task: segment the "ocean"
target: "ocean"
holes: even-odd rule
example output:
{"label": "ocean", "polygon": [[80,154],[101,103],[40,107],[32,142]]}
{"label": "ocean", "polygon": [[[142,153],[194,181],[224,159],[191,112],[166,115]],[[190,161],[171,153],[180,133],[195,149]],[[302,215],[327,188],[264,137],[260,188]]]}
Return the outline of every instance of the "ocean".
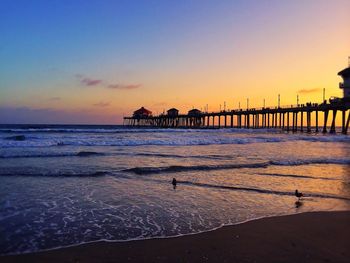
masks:
{"label": "ocean", "polygon": [[[15,254],[46,250],[102,240],[109,241],[120,241],[178,236],[212,230],[225,225],[237,224],[258,218],[314,211],[350,210],[350,136],[297,133],[286,133],[278,130],[214,129],[169,129],[129,128],[117,126],[56,125],[0,125],[0,255]],[[305,196],[298,204],[294,194],[296,188]],[[171,183],[174,177],[178,182],[175,190]]]}

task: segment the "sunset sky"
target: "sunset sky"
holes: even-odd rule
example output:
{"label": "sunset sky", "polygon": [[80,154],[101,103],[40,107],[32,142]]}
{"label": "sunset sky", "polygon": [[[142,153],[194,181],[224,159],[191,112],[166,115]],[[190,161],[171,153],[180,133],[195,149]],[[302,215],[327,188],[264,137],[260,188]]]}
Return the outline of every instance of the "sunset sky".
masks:
{"label": "sunset sky", "polygon": [[185,112],[193,107],[200,109],[209,104],[209,111],[219,110],[226,100],[227,109],[238,108],[238,102],[244,108],[248,97],[251,107],[260,107],[266,98],[266,105],[277,105],[277,95],[281,93],[281,105],[294,104],[299,93],[301,103],[322,101],[322,89],[326,87],[326,96],[342,96],[338,84],[341,80],[337,73],[348,65],[347,58],[350,54],[350,0],[243,0],[220,1],[216,0],[136,1],[102,1],[46,0],[42,1],[0,0],[0,123],[60,123],[121,124],[123,115],[129,115],[142,105],[157,114],[173,106]]}

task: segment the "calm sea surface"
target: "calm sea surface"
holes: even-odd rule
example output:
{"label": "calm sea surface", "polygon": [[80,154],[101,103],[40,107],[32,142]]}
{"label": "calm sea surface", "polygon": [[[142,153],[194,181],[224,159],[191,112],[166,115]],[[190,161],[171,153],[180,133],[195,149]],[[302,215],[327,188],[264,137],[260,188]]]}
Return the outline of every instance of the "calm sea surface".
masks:
{"label": "calm sea surface", "polygon": [[[224,129],[220,130],[128,129],[116,126],[6,126],[0,127],[0,254],[11,254],[42,250],[101,240],[115,241],[184,235],[214,229],[223,225],[234,224],[257,218],[311,211],[338,210],[350,210],[350,136],[313,134],[287,134],[276,131]],[[296,207],[294,189],[302,191],[306,195],[300,206]],[[172,178],[179,182],[175,191],[171,184]]]}

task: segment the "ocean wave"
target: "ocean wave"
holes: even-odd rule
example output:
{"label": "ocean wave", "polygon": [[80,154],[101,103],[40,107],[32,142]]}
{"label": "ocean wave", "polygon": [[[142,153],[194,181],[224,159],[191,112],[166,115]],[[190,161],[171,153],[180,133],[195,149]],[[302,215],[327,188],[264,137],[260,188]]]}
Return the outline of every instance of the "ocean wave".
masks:
{"label": "ocean wave", "polygon": [[[260,193],[265,194],[284,195],[285,196],[295,196],[295,195],[294,191],[289,192],[283,191],[279,191],[267,189],[256,188],[248,187],[237,186],[217,185],[188,181],[177,181],[178,184],[182,184],[200,187],[211,188],[227,190],[244,191]],[[350,198],[346,197],[328,194],[310,193],[303,193],[305,199],[309,197],[324,198],[338,199],[343,200],[350,201]]]}
{"label": "ocean wave", "polygon": [[268,163],[251,163],[247,164],[234,164],[212,165],[206,165],[184,166],[176,166],[154,167],[137,167],[121,170],[124,172],[129,172],[134,173],[140,175],[154,174],[161,173],[171,173],[191,171],[201,171],[222,170],[231,169],[254,168],[264,168],[268,166]]}
{"label": "ocean wave", "polygon": [[65,171],[53,173],[54,172],[26,171],[16,171],[10,173],[2,172],[1,171],[0,176],[21,176],[32,177],[30,176],[37,177],[65,177],[100,177],[109,175],[111,176],[116,175],[108,171],[103,171],[89,172],[83,173],[85,172],[65,172]]}
{"label": "ocean wave", "polygon": [[3,138],[6,140],[21,141],[27,140],[25,139],[27,138],[23,135],[14,135],[16,136],[11,136]]}
{"label": "ocean wave", "polygon": [[[163,173],[174,173],[178,172],[199,171],[225,170],[235,169],[252,168],[266,168],[271,165],[280,166],[296,166],[316,164],[350,164],[350,159],[346,159],[338,158],[340,159],[333,158],[331,159],[317,159],[295,160],[287,160],[289,161],[281,160],[271,161],[255,163],[237,164],[230,164],[208,165],[179,166],[173,165],[175,166],[150,167],[135,167],[123,170],[121,172],[129,172],[140,175],[156,174]],[[305,178],[309,178],[308,176],[284,175],[284,176]]]}
{"label": "ocean wave", "polygon": [[[189,159],[187,158],[196,159],[231,159],[237,157],[233,155],[221,155],[217,154],[201,155],[184,155],[172,154],[154,153],[134,153],[129,155],[139,156],[152,157],[168,158],[172,158]],[[129,153],[124,153],[127,154]]]}
{"label": "ocean wave", "polygon": [[97,152],[89,151],[81,151],[77,153],[76,156],[83,157],[94,156],[103,155],[105,154]]}
{"label": "ocean wave", "polygon": [[298,166],[302,165],[319,164],[350,164],[350,159],[340,158],[317,158],[313,159],[306,159],[286,160],[276,160],[270,161],[271,166],[272,165],[285,166]]}
{"label": "ocean wave", "polygon": [[0,139],[0,148],[27,147],[44,147],[67,146],[123,146],[127,147],[148,146],[184,146],[217,145],[225,145],[267,143],[284,143],[300,141],[331,143],[339,143],[341,142],[350,143],[350,136],[337,135],[335,136],[328,135],[328,136],[319,135],[315,136],[295,135],[278,135],[272,136],[267,134],[265,135],[250,134],[240,135],[227,133],[219,134],[207,134],[203,133],[182,135],[169,133],[161,135],[153,134],[150,136],[138,136],[130,134],[120,135],[99,135],[95,134],[89,135],[71,135],[67,136],[59,135],[26,135],[22,137],[16,136],[7,137]]}
{"label": "ocean wave", "polygon": [[77,153],[41,153],[37,154],[37,153],[20,154],[0,155],[0,158],[4,159],[13,158],[46,158],[65,157],[73,157],[75,156],[80,157],[99,156],[105,155],[104,153],[89,151],[81,151]]}
{"label": "ocean wave", "polygon": [[313,179],[330,180],[341,180],[338,178],[331,178],[327,177],[311,176],[303,175],[289,174],[271,173],[257,173],[257,175],[270,176],[283,177],[298,178]]}

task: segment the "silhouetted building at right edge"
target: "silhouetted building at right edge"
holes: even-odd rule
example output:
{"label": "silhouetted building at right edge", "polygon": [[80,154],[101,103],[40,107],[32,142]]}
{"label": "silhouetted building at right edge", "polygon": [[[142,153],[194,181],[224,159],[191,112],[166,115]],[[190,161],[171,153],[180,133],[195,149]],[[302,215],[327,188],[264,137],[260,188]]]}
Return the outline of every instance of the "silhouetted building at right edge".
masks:
{"label": "silhouetted building at right edge", "polygon": [[[343,81],[342,83],[339,83],[339,88],[343,89],[344,94],[343,97],[343,101],[345,101],[350,102],[350,64],[349,67],[339,72],[338,75],[342,77]],[[350,63],[350,58],[349,61]]]}

